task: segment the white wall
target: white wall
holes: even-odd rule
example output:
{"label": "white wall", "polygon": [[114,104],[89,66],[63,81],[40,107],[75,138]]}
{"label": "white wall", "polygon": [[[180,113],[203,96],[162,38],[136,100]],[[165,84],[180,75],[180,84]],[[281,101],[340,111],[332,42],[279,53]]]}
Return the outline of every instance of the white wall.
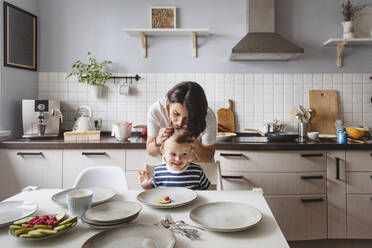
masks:
{"label": "white wall", "polygon": [[[1,49],[1,75],[0,90],[1,94],[0,103],[0,130],[12,130],[12,138],[21,135],[22,124],[21,99],[35,99],[38,95],[38,83],[37,72],[9,67],[5,67],[3,61],[3,49]],[[38,9],[37,0],[8,0],[7,2],[36,15],[38,15]],[[1,36],[3,36],[3,25],[1,25],[0,30]],[[0,19],[3,20],[3,12],[1,10]],[[3,1],[1,1],[1,7],[3,7]]]}
{"label": "white wall", "polygon": [[242,131],[246,128],[256,128],[264,131],[264,124],[276,118],[282,121],[292,130],[296,130],[296,124],[294,118],[289,113],[294,106],[303,105],[308,107],[308,91],[312,89],[331,89],[338,90],[340,105],[340,118],[344,120],[347,125],[365,125],[372,128],[372,105],[370,101],[372,93],[372,82],[369,78],[372,74],[259,74],[205,73],[138,73],[142,78],[137,82],[132,84],[134,93],[128,96],[118,94],[119,83],[115,84],[111,82],[107,85],[104,97],[100,99],[89,96],[86,84],[78,83],[72,78],[65,80],[66,73],[53,73],[39,73],[39,97],[46,99],[58,99],[62,101],[62,109],[65,119],[64,127],[71,129],[75,112],[80,105],[87,105],[91,107],[95,116],[103,119],[103,130],[110,131],[112,123],[118,121],[128,121],[137,124],[146,124],[146,113],[150,105],[158,99],[164,98],[167,91],[177,82],[188,80],[196,81],[201,84],[206,93],[210,107],[216,112],[220,108],[227,107],[227,99],[233,99],[235,106],[234,108],[238,130]]}

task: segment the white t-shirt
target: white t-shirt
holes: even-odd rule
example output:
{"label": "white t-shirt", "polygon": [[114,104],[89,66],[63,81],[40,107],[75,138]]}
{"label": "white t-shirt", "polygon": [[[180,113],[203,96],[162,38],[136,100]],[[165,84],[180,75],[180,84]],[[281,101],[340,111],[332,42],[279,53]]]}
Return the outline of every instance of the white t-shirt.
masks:
{"label": "white t-shirt", "polygon": [[[170,120],[168,116],[166,104],[167,99],[165,97],[163,100],[159,100],[152,104],[148,111],[147,120],[147,130],[148,136],[153,137],[157,137],[160,129],[170,127]],[[212,109],[208,108],[206,118],[206,127],[204,131],[200,134],[201,140],[202,145],[214,145],[216,141],[217,124],[216,117],[213,112]]]}

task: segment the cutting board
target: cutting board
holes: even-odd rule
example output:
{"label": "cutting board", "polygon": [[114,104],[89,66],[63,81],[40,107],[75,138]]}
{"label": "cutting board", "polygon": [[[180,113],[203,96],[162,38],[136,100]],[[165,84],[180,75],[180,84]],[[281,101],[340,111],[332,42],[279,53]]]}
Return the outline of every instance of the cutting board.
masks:
{"label": "cutting board", "polygon": [[217,111],[218,129],[219,132],[235,132],[235,121],[233,109],[233,102],[230,98],[228,101],[229,108],[228,106],[227,110],[226,108],[222,108]]}
{"label": "cutting board", "polygon": [[337,119],[339,119],[338,100],[338,92],[335,90],[309,90],[309,102],[310,108],[315,109],[316,113],[315,117],[311,122],[311,131],[317,131],[323,134],[336,134],[335,124],[334,124]]}

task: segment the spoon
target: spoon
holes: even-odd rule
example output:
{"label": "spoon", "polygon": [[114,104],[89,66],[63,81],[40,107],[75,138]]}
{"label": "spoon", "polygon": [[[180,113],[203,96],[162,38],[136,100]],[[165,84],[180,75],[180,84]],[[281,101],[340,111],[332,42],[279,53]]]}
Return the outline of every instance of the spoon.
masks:
{"label": "spoon", "polygon": [[174,222],[179,225],[181,225],[179,224],[189,226],[203,230],[205,230],[205,229],[198,226],[185,223],[183,220],[178,221]]}
{"label": "spoon", "polygon": [[162,226],[166,228],[174,231],[177,231],[181,230],[191,234],[196,233],[199,231],[195,229],[184,228],[176,229],[171,226],[166,220],[162,220],[159,222],[163,225]]}

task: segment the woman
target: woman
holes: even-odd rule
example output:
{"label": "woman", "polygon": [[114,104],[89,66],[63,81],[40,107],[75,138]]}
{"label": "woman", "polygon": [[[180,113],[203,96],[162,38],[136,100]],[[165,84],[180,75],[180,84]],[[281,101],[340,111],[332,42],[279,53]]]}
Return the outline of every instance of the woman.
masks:
{"label": "woman", "polygon": [[198,161],[211,161],[214,157],[216,137],[216,129],[217,125],[216,118],[213,112],[208,106],[207,100],[204,91],[200,85],[194,82],[187,81],[179,83],[169,90],[165,99],[155,102],[149,109],[147,121],[148,135],[146,147],[149,154],[153,156],[160,156],[160,148],[166,139],[172,135],[174,128],[187,128],[195,139],[191,145],[193,153]]}

